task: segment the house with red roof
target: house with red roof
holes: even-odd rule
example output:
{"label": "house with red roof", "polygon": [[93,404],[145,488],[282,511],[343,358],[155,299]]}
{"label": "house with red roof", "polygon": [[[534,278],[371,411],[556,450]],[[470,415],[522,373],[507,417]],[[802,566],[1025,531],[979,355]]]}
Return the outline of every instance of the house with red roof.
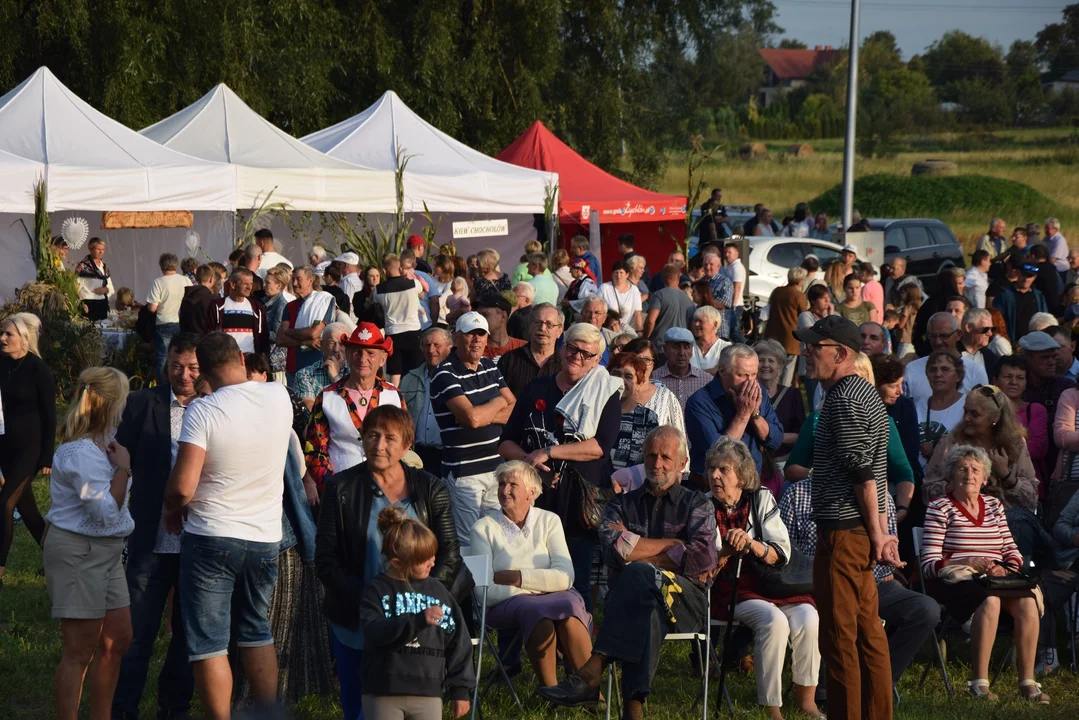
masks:
{"label": "house with red roof", "polygon": [[805,49],[788,49],[768,48],[758,50],[766,65],[766,75],[765,82],[758,91],[757,99],[759,107],[766,107],[781,94],[806,85],[812,73],[836,60],[842,52],[834,49],[830,45],[816,46],[813,50]]}

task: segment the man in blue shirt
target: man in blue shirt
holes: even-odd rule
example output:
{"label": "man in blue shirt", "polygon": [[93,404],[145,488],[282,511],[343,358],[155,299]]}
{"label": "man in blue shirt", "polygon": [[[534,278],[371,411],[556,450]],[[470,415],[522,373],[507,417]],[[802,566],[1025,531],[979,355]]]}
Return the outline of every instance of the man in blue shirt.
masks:
{"label": "man in blue shirt", "polygon": [[783,430],[767,394],[757,379],[758,361],[755,351],[745,344],[733,344],[723,350],[718,364],[716,378],[689,398],[685,414],[694,421],[687,424],[687,433],[690,445],[690,469],[692,474],[703,478],[706,453],[716,439],[724,435],[740,440],[749,448],[759,473],[762,468],[762,451],[766,448],[774,452],[780,447],[783,437]]}
{"label": "man in blue shirt", "polygon": [[589,239],[583,235],[576,235],[571,242],[571,247],[574,257],[586,259],[596,280],[596,286],[602,285],[602,274],[599,259],[593,254],[590,251]]}

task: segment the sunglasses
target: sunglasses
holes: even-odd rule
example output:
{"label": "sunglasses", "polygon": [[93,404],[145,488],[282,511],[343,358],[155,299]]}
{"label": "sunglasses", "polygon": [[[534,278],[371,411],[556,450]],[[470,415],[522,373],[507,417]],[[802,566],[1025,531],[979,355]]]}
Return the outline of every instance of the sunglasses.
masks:
{"label": "sunglasses", "polygon": [[575,345],[569,344],[567,343],[565,346],[567,354],[570,358],[576,356],[584,360],[590,360],[598,356],[599,353],[591,353],[586,351]]}
{"label": "sunglasses", "polygon": [[971,390],[972,393],[976,393],[984,397],[992,399],[994,403],[999,409],[1003,409],[1003,398],[1005,397],[1002,390],[998,387],[994,385],[984,385],[980,384],[975,386]]}

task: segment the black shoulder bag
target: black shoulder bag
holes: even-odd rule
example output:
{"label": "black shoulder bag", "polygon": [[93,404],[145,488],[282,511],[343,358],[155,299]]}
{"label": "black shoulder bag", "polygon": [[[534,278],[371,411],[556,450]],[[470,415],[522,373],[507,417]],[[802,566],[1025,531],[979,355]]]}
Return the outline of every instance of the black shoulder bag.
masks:
{"label": "black shoulder bag", "polygon": [[[804,555],[792,542],[790,556],[785,564],[780,567],[768,565],[758,560],[750,565],[757,578],[762,594],[770,598],[779,599],[811,594],[813,590],[813,557]],[[750,499],[752,516],[757,540],[764,542],[763,527],[757,506],[757,495]],[[764,487],[756,492],[771,492]]]}

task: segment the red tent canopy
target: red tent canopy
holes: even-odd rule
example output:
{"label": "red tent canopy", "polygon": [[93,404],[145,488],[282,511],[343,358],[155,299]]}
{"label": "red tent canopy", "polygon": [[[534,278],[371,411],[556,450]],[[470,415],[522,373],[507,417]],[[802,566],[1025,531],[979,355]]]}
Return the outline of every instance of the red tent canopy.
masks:
{"label": "red tent canopy", "polygon": [[[587,233],[592,213],[599,213],[603,239],[604,275],[608,272],[610,259],[617,257],[613,237],[626,232],[633,233],[638,242],[635,251],[645,255],[654,271],[663,265],[676,240],[684,239],[685,232],[686,198],[658,193],[640,188],[615,177],[589,162],[560,140],[540,122],[536,121],[496,158],[502,161],[533,169],[557,172],[559,176],[559,216],[565,237]],[[618,223],[618,228],[605,227]]]}

